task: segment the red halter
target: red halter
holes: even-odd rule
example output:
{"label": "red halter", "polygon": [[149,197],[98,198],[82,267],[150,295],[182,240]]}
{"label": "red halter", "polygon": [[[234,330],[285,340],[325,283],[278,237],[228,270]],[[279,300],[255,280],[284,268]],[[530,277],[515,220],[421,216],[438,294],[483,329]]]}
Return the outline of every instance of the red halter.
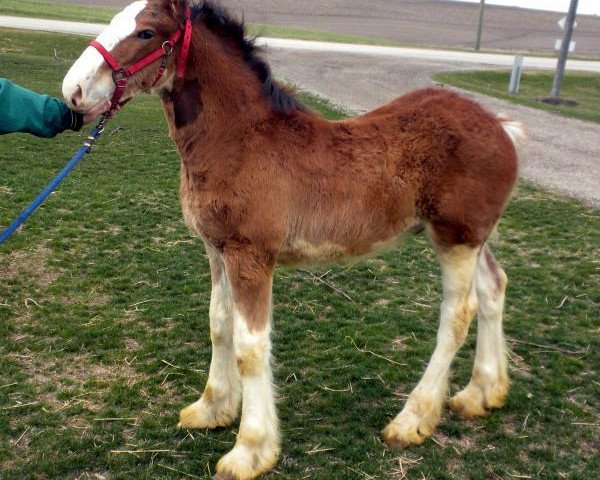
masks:
{"label": "red halter", "polygon": [[172,35],[170,39],[164,42],[161,47],[146,57],[132,65],[126,68],[122,67],[118,62],[100,43],[95,40],[90,43],[90,46],[96,49],[103,57],[113,71],[113,81],[117,85],[111,100],[110,115],[126,104],[130,99],[120,102],[121,98],[126,88],[129,77],[148,66],[157,60],[163,58],[152,86],[156,85],[165,72],[169,57],[172,53],[175,45],[183,38],[176,71],[176,77],[182,79],[185,73],[186,63],[189,51],[192,35],[191,8],[187,5],[185,15],[185,24],[180,25],[177,31]]}

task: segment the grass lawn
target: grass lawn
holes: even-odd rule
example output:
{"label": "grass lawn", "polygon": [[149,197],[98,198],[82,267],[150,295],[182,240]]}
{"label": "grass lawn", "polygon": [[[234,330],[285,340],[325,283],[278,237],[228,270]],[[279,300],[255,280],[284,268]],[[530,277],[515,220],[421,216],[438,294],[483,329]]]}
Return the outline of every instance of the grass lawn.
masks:
{"label": "grass lawn", "polygon": [[[117,116],[95,149],[17,235],[0,248],[0,479],[5,480],[44,479],[100,479],[121,480],[207,478],[235,440],[235,427],[213,431],[182,431],[177,429],[178,410],[198,398],[206,379],[210,360],[208,317],[210,279],[202,243],[189,235],[182,221],[178,200],[178,162],[157,98],[141,95]],[[284,441],[281,463],[266,479],[510,479],[514,478],[593,479],[600,470],[600,344],[598,274],[600,215],[574,202],[522,183],[499,226],[500,238],[494,249],[510,277],[505,328],[510,338],[512,390],[506,407],[484,419],[466,424],[447,411],[434,438],[421,447],[401,451],[389,449],[379,441],[378,432],[400,410],[406,397],[420,377],[434,347],[440,298],[439,272],[431,249],[422,235],[407,239],[402,250],[389,252],[364,261],[315,269],[313,273],[352,298],[352,302],[300,270],[278,269],[275,281],[274,354]],[[85,134],[65,134],[51,141],[20,135],[0,136],[0,225],[5,226],[31,200],[80,145]],[[58,94],[64,72],[88,40],[69,36],[0,31],[1,74],[36,90]],[[475,337],[473,332],[452,368],[451,391],[463,387],[469,379]],[[321,102],[319,107],[334,118],[342,115]]]}
{"label": "grass lawn", "polygon": [[447,72],[436,74],[435,79],[440,82],[531,107],[541,109],[566,116],[600,123],[600,74],[567,72],[564,78],[561,91],[561,98],[578,101],[578,106],[553,106],[539,101],[540,98],[549,97],[555,72],[528,71],[523,74],[519,93],[511,96],[508,92],[510,72],[504,71],[490,71],[478,72]]}
{"label": "grass lawn", "polygon": [[0,15],[8,15],[41,18],[98,23],[107,23],[122,9],[99,5],[89,6],[66,3],[31,0],[3,0],[0,4]]}

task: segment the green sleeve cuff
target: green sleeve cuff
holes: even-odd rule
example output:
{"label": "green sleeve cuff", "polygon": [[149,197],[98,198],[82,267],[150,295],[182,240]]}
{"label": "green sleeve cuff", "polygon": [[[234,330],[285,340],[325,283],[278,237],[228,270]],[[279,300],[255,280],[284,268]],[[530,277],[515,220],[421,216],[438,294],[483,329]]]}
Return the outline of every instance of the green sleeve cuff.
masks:
{"label": "green sleeve cuff", "polygon": [[63,114],[63,126],[65,130],[68,129],[75,131],[80,131],[84,123],[83,119],[83,115],[70,109],[66,108]]}
{"label": "green sleeve cuff", "polygon": [[52,137],[66,129],[79,128],[83,125],[83,118],[78,114],[72,114],[67,105],[58,99],[46,95],[42,95],[14,84],[8,80],[0,78],[0,134],[18,132],[30,133],[42,137]]}

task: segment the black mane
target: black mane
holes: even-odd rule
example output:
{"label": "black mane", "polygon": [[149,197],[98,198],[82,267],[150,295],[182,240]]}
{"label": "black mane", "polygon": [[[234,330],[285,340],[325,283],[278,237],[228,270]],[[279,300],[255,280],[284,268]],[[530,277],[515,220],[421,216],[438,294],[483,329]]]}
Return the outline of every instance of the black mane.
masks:
{"label": "black mane", "polygon": [[278,84],[272,75],[270,66],[260,55],[261,49],[255,45],[256,38],[248,37],[244,22],[236,19],[225,9],[217,3],[210,0],[206,0],[192,6],[192,20],[201,19],[209,30],[215,33],[219,38],[227,39],[237,45],[242,53],[243,59],[262,84],[262,92],[274,110],[284,113],[299,109],[304,111],[305,107],[292,94]]}

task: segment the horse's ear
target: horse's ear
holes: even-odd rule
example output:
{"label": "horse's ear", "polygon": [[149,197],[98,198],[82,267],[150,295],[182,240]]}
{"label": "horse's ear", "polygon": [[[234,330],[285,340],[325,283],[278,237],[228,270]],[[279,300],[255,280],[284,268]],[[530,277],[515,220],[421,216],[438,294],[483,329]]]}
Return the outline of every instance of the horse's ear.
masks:
{"label": "horse's ear", "polygon": [[171,0],[171,2],[172,8],[176,18],[181,18],[185,16],[185,11],[189,4],[189,0]]}

